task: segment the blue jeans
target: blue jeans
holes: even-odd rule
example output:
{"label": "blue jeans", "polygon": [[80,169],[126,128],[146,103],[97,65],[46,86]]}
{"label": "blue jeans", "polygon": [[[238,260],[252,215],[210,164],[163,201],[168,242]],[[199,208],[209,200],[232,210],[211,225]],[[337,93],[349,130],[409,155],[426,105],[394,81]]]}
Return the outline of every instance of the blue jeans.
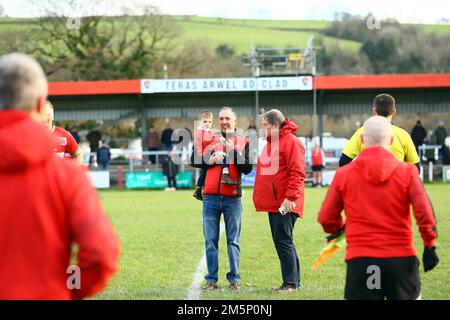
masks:
{"label": "blue jeans", "polygon": [[205,278],[207,282],[218,282],[218,246],[220,231],[220,217],[223,212],[224,217],[227,242],[227,246],[230,268],[230,272],[226,274],[227,279],[230,283],[240,280],[239,270],[240,250],[240,238],[242,210],[241,197],[231,197],[219,195],[203,195],[203,228],[205,240],[205,249],[208,272]]}
{"label": "blue jeans", "polygon": [[109,163],[100,162],[98,163],[99,165],[100,170],[107,171],[109,170]]}

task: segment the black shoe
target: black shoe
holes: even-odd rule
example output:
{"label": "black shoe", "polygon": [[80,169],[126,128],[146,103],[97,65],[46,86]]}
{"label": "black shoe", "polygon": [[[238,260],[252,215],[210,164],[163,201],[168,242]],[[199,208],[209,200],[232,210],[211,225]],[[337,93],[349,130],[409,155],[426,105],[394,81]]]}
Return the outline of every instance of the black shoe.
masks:
{"label": "black shoe", "polygon": [[283,284],[278,288],[274,288],[273,290],[280,292],[292,292],[297,291],[298,288],[291,284]]}
{"label": "black shoe", "polygon": [[196,187],[196,189],[194,193],[193,192],[193,197],[200,201],[202,201],[203,197],[202,199],[202,188],[200,187]]}
{"label": "black shoe", "polygon": [[205,286],[201,288],[203,289],[201,290],[206,290],[204,291],[211,290],[216,290],[218,288],[217,283],[213,282],[207,282]]}

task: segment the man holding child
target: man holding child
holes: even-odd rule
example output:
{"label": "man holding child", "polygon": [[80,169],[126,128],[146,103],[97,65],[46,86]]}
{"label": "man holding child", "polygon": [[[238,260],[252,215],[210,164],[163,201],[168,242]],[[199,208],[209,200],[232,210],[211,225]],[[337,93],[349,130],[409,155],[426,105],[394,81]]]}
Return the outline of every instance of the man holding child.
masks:
{"label": "man holding child", "polygon": [[201,185],[204,184],[203,191],[203,226],[205,241],[205,247],[208,272],[205,278],[207,283],[202,289],[211,290],[217,289],[218,275],[218,246],[220,231],[220,217],[223,212],[225,225],[230,271],[226,276],[232,290],[240,290],[239,264],[240,258],[240,239],[242,206],[241,202],[242,190],[241,181],[242,173],[247,174],[253,169],[249,159],[249,142],[247,138],[236,131],[237,118],[235,112],[230,107],[223,107],[219,114],[220,137],[208,136],[207,132],[200,133],[208,142],[199,141],[198,134],[191,157],[191,166],[202,169],[205,173],[204,183],[197,184],[201,191]]}

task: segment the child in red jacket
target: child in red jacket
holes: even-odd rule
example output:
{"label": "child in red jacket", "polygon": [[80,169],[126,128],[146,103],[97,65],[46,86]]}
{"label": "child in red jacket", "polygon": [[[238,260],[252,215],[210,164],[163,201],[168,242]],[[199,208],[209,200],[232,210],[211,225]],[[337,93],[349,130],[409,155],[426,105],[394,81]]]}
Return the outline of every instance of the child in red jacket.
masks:
{"label": "child in red jacket", "polygon": [[[213,123],[213,114],[209,111],[202,111],[199,116],[200,124],[195,133],[194,142],[194,146],[199,156],[203,156],[209,152],[224,152],[224,146],[225,138],[221,136],[216,135],[211,128]],[[198,200],[202,201],[202,189],[204,185],[206,176],[206,170],[202,169],[199,177],[197,181],[196,189],[193,195]],[[222,180],[231,184],[234,182],[229,176],[229,169],[226,163],[226,157],[224,156],[222,168]]]}

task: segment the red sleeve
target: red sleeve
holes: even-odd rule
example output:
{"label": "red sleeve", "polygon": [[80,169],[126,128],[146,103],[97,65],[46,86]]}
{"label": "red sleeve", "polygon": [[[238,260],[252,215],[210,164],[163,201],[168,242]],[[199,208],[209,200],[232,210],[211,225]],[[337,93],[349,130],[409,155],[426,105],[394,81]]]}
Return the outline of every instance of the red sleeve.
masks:
{"label": "red sleeve", "polygon": [[300,141],[299,142],[295,136],[294,139],[298,141],[288,141],[285,146],[283,152],[286,158],[289,175],[287,189],[286,194],[286,198],[290,201],[295,201],[301,196],[304,191],[305,169],[305,151],[303,146]]}
{"label": "red sleeve", "polygon": [[322,226],[326,233],[333,233],[337,232],[344,226],[344,222],[341,213],[344,207],[342,198],[338,189],[339,180],[339,168],[336,173],[334,178],[319,212],[318,217],[318,221]]}
{"label": "red sleeve", "polygon": [[195,133],[194,144],[195,147],[199,156],[200,156],[204,155],[207,150],[212,150],[211,148],[207,148],[209,147],[217,140],[215,136],[214,137],[211,131],[205,130],[201,129],[203,130],[199,130]]}
{"label": "red sleeve", "polygon": [[104,212],[95,190],[88,179],[85,172],[80,168],[75,168],[73,188],[72,192],[66,194],[67,199],[65,203],[70,203],[68,209],[70,229],[74,243],[78,245],[77,264],[80,269],[81,277],[81,289],[73,289],[72,294],[74,299],[84,298],[95,294],[104,288],[109,280],[118,269],[119,241],[112,225]]}
{"label": "red sleeve", "polygon": [[436,221],[433,209],[430,201],[419,177],[417,170],[417,168],[411,165],[411,180],[409,188],[409,195],[410,201],[413,207],[414,215],[420,231],[423,240],[424,246],[429,247],[435,245],[435,240],[437,237]]}
{"label": "red sleeve", "polygon": [[66,131],[64,131],[67,141],[67,144],[65,152],[69,153],[72,156],[76,153],[79,147],[75,140],[70,132]]}

